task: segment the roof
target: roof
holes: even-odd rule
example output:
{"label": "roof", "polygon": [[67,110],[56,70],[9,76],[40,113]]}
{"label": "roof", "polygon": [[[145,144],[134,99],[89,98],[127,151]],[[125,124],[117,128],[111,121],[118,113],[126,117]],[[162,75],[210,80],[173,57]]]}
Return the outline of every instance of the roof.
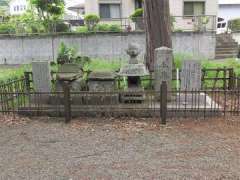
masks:
{"label": "roof", "polygon": [[77,4],[72,5],[66,8],[70,10],[79,9],[84,9],[85,8],[85,4],[83,3],[79,3]]}
{"label": "roof", "polygon": [[231,5],[232,3],[232,5],[236,4],[240,4],[240,0],[219,0],[219,4],[222,5]]}

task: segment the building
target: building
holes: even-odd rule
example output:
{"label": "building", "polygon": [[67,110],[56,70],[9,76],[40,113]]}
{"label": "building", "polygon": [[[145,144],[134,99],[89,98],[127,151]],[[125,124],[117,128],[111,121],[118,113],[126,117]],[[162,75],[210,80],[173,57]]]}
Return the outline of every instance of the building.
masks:
{"label": "building", "polygon": [[[102,18],[124,18],[128,17],[133,13],[135,9],[139,8],[142,6],[140,1],[138,0],[88,0],[86,1],[85,2],[85,10],[86,14],[96,14],[100,16]],[[204,15],[212,15],[216,16],[217,15],[218,7],[218,0],[170,0],[170,11],[173,16],[183,16]]]}
{"label": "building", "polygon": [[21,14],[25,13],[28,7],[28,5],[27,0],[11,0],[9,3],[9,11],[10,15],[21,15]]}
{"label": "building", "polygon": [[234,20],[232,19],[240,18],[240,0],[219,0],[219,8],[218,17],[219,17],[225,20],[225,21]]}
{"label": "building", "polygon": [[[170,0],[170,11],[171,15],[175,17],[174,28],[178,30],[192,31],[193,30],[201,30],[204,24],[204,29],[211,30],[216,30],[216,18],[218,10],[218,0]],[[138,8],[142,7],[141,1],[137,0],[86,0],[85,3],[85,14],[94,14],[99,15],[102,20],[106,20],[123,18],[127,18]],[[207,19],[203,18],[207,15]],[[126,24],[124,22],[120,24]]]}

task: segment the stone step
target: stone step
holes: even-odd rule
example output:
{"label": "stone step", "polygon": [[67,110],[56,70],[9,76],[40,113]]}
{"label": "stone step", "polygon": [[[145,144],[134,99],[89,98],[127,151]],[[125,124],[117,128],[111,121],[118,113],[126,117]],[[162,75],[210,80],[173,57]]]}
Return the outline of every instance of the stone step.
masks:
{"label": "stone step", "polygon": [[238,45],[227,45],[229,44],[222,45],[218,45],[217,43],[216,48],[221,48],[228,49],[226,48],[231,49],[229,48],[234,49],[238,49]]}
{"label": "stone step", "polygon": [[238,49],[216,49],[216,54],[238,54]]}
{"label": "stone step", "polygon": [[232,58],[236,58],[237,56],[237,54],[217,54],[215,57],[215,59],[221,59]]}

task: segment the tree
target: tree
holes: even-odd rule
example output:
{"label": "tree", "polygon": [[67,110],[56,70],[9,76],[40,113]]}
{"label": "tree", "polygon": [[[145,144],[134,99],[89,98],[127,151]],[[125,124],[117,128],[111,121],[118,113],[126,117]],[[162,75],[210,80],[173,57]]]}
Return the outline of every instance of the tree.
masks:
{"label": "tree", "polygon": [[30,5],[36,8],[37,9],[38,15],[40,19],[49,21],[50,20],[56,20],[60,18],[64,13],[64,0],[30,0]]}
{"label": "tree", "polygon": [[165,46],[169,48],[172,48],[171,32],[171,22],[169,6],[169,0],[147,0],[145,1],[144,2],[144,16],[145,20],[146,36],[146,63],[148,67],[151,72],[154,70],[154,52],[156,48],[163,46]]}

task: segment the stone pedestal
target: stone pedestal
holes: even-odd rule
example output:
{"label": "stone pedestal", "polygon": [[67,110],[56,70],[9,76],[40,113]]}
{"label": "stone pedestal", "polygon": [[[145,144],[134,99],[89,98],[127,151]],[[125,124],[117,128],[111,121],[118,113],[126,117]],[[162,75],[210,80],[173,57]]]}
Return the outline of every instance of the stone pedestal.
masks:
{"label": "stone pedestal", "polygon": [[155,50],[155,55],[154,74],[154,79],[155,77],[154,85],[155,91],[160,91],[162,82],[164,81],[168,82],[167,83],[168,90],[171,90],[172,76],[172,70],[173,58],[173,54],[172,49],[165,47],[161,47],[156,49]]}

